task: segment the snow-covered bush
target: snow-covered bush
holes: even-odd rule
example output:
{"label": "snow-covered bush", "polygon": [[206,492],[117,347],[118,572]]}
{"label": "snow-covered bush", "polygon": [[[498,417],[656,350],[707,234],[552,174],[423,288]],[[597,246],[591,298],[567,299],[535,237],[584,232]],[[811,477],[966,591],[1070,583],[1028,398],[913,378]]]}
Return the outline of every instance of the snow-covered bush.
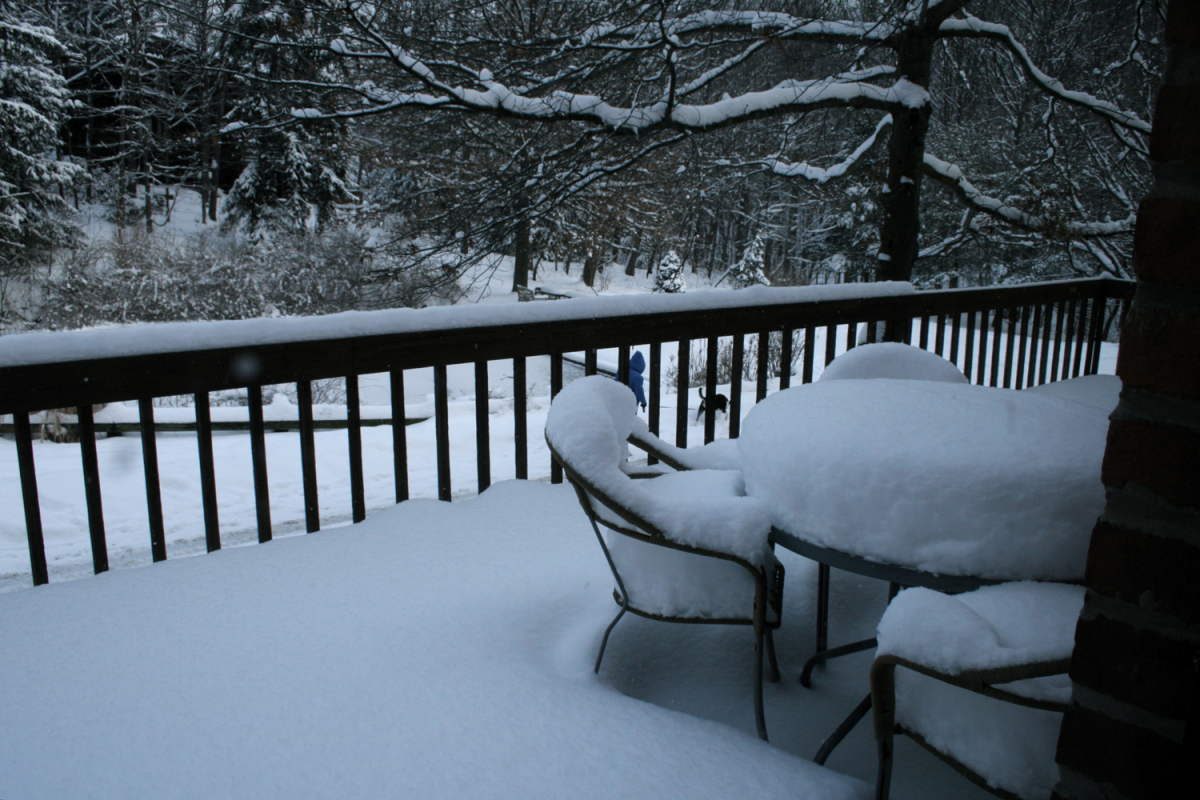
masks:
{"label": "snow-covered bush", "polygon": [[45,285],[45,299],[36,323],[42,328],[59,329],[118,323],[252,318],[267,315],[308,315],[339,312],[359,307],[364,289],[363,236],[339,229],[320,236],[277,236],[258,248],[236,238],[210,235],[173,239],[142,234],[127,236],[124,240],[63,253],[52,280]]}
{"label": "snow-covered bush", "polygon": [[761,231],[754,238],[745,251],[742,258],[732,266],[726,275],[734,289],[741,289],[756,285],[770,285],[770,281],[766,276],[764,271],[765,259],[765,241]]}
{"label": "snow-covered bush", "polygon": [[684,265],[674,250],[670,250],[661,260],[656,271],[654,293],[684,293],[687,287],[683,273]]}

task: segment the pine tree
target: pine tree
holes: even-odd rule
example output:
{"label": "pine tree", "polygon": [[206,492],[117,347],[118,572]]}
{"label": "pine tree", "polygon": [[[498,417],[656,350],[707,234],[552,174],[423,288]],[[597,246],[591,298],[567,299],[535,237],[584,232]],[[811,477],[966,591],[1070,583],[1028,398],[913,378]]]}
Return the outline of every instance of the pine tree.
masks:
{"label": "pine tree", "polygon": [[[344,126],[339,122],[321,118],[320,98],[302,86],[318,77],[329,58],[325,29],[321,29],[309,7],[320,3],[302,3],[297,0],[255,0],[230,8],[227,23],[250,38],[237,40],[242,50],[231,54],[232,61],[245,72],[243,100],[229,117],[247,128],[242,144],[250,162],[225,201],[226,228],[244,223],[249,231],[263,228],[304,232],[314,212],[318,231],[334,218],[335,204],[355,201],[345,181]],[[295,122],[283,130],[274,125],[284,110]]]}
{"label": "pine tree", "polygon": [[671,250],[663,258],[657,268],[655,286],[653,290],[656,293],[683,293],[687,288],[683,272],[684,266],[675,251]]}
{"label": "pine tree", "polygon": [[62,216],[65,204],[55,190],[72,183],[82,169],[55,156],[59,127],[71,102],[63,80],[50,61],[64,50],[50,29],[21,22],[14,2],[0,2],[0,274],[14,274],[25,270],[53,248],[71,243],[79,231]]}
{"label": "pine tree", "polygon": [[765,252],[765,243],[761,231],[755,237],[744,253],[742,259],[733,265],[728,272],[727,276],[735,289],[741,289],[756,285],[771,285],[764,272]]}

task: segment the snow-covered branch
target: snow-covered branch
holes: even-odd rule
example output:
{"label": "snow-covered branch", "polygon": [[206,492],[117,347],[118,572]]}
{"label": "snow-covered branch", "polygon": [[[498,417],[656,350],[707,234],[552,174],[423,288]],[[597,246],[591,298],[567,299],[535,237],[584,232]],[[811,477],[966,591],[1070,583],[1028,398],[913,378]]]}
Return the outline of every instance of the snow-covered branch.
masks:
{"label": "snow-covered branch", "polygon": [[861,143],[842,162],[827,168],[815,167],[806,162],[798,163],[791,163],[779,158],[768,159],[758,162],[777,174],[786,177],[801,177],[821,185],[844,175],[860,162],[865,155],[871,151],[880,140],[881,134],[893,124],[892,114],[888,114],[880,119],[871,135]]}
{"label": "snow-covered branch", "polygon": [[1137,216],[1132,211],[1124,220],[1099,222],[1066,222],[1050,219],[1028,212],[983,193],[966,178],[959,167],[927,153],[924,157],[925,174],[950,190],[969,206],[1013,226],[1032,231],[1072,239],[1108,236],[1132,232]]}
{"label": "snow-covered branch", "polygon": [[1116,125],[1148,135],[1151,128],[1150,123],[1133,112],[1125,110],[1085,92],[1069,90],[1058,80],[1042,71],[1033,61],[1024,45],[1016,39],[1009,27],[999,24],[986,22],[968,14],[962,19],[946,19],[938,30],[943,36],[950,37],[988,39],[999,43],[1009,50],[1037,88],[1068,103],[1090,110],[1110,120]]}

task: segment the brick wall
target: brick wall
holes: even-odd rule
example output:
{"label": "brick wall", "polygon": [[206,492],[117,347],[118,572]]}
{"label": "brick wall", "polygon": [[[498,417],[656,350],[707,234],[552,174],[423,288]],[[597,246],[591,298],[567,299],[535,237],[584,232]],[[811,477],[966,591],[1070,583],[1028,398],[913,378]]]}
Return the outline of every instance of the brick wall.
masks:
{"label": "brick wall", "polygon": [[1062,775],[1053,796],[1062,800],[1186,797],[1200,794],[1200,749],[1198,742],[1200,647],[1200,0],[1170,0],[1167,23],[1168,66],[1156,103],[1150,147],[1156,182],[1139,209],[1134,255],[1139,288],[1122,334],[1118,371],[1125,387],[1111,422],[1103,470],[1109,500],[1092,536],[1087,573],[1088,595],[1078,627],[1071,676],[1075,686],[1072,707],[1064,719],[1057,755]]}

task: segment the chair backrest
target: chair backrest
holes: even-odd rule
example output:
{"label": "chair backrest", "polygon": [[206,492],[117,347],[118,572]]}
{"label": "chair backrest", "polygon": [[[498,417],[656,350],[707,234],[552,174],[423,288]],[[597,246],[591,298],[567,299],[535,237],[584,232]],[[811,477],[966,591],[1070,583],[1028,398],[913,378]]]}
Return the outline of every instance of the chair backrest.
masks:
{"label": "chair backrest", "polygon": [[875,379],[879,378],[940,381],[955,383],[970,383],[968,379],[954,364],[938,355],[910,345],[890,342],[859,345],[833,360],[821,374],[819,381],[858,379]]}
{"label": "chair backrest", "polygon": [[[628,387],[602,376],[592,376],[572,382],[555,399],[546,421],[546,440],[552,452],[573,483],[594,500],[648,536],[672,547],[733,557],[755,564],[763,564],[769,552],[766,535],[770,528],[769,511],[754,498],[729,496],[728,492],[702,496],[665,491],[670,484],[634,480],[628,473],[628,440],[637,422],[634,396]],[[689,473],[702,480],[705,475],[717,478],[713,473]],[[740,486],[740,473],[724,472],[737,478]],[[611,528],[611,517],[600,520]]]}

